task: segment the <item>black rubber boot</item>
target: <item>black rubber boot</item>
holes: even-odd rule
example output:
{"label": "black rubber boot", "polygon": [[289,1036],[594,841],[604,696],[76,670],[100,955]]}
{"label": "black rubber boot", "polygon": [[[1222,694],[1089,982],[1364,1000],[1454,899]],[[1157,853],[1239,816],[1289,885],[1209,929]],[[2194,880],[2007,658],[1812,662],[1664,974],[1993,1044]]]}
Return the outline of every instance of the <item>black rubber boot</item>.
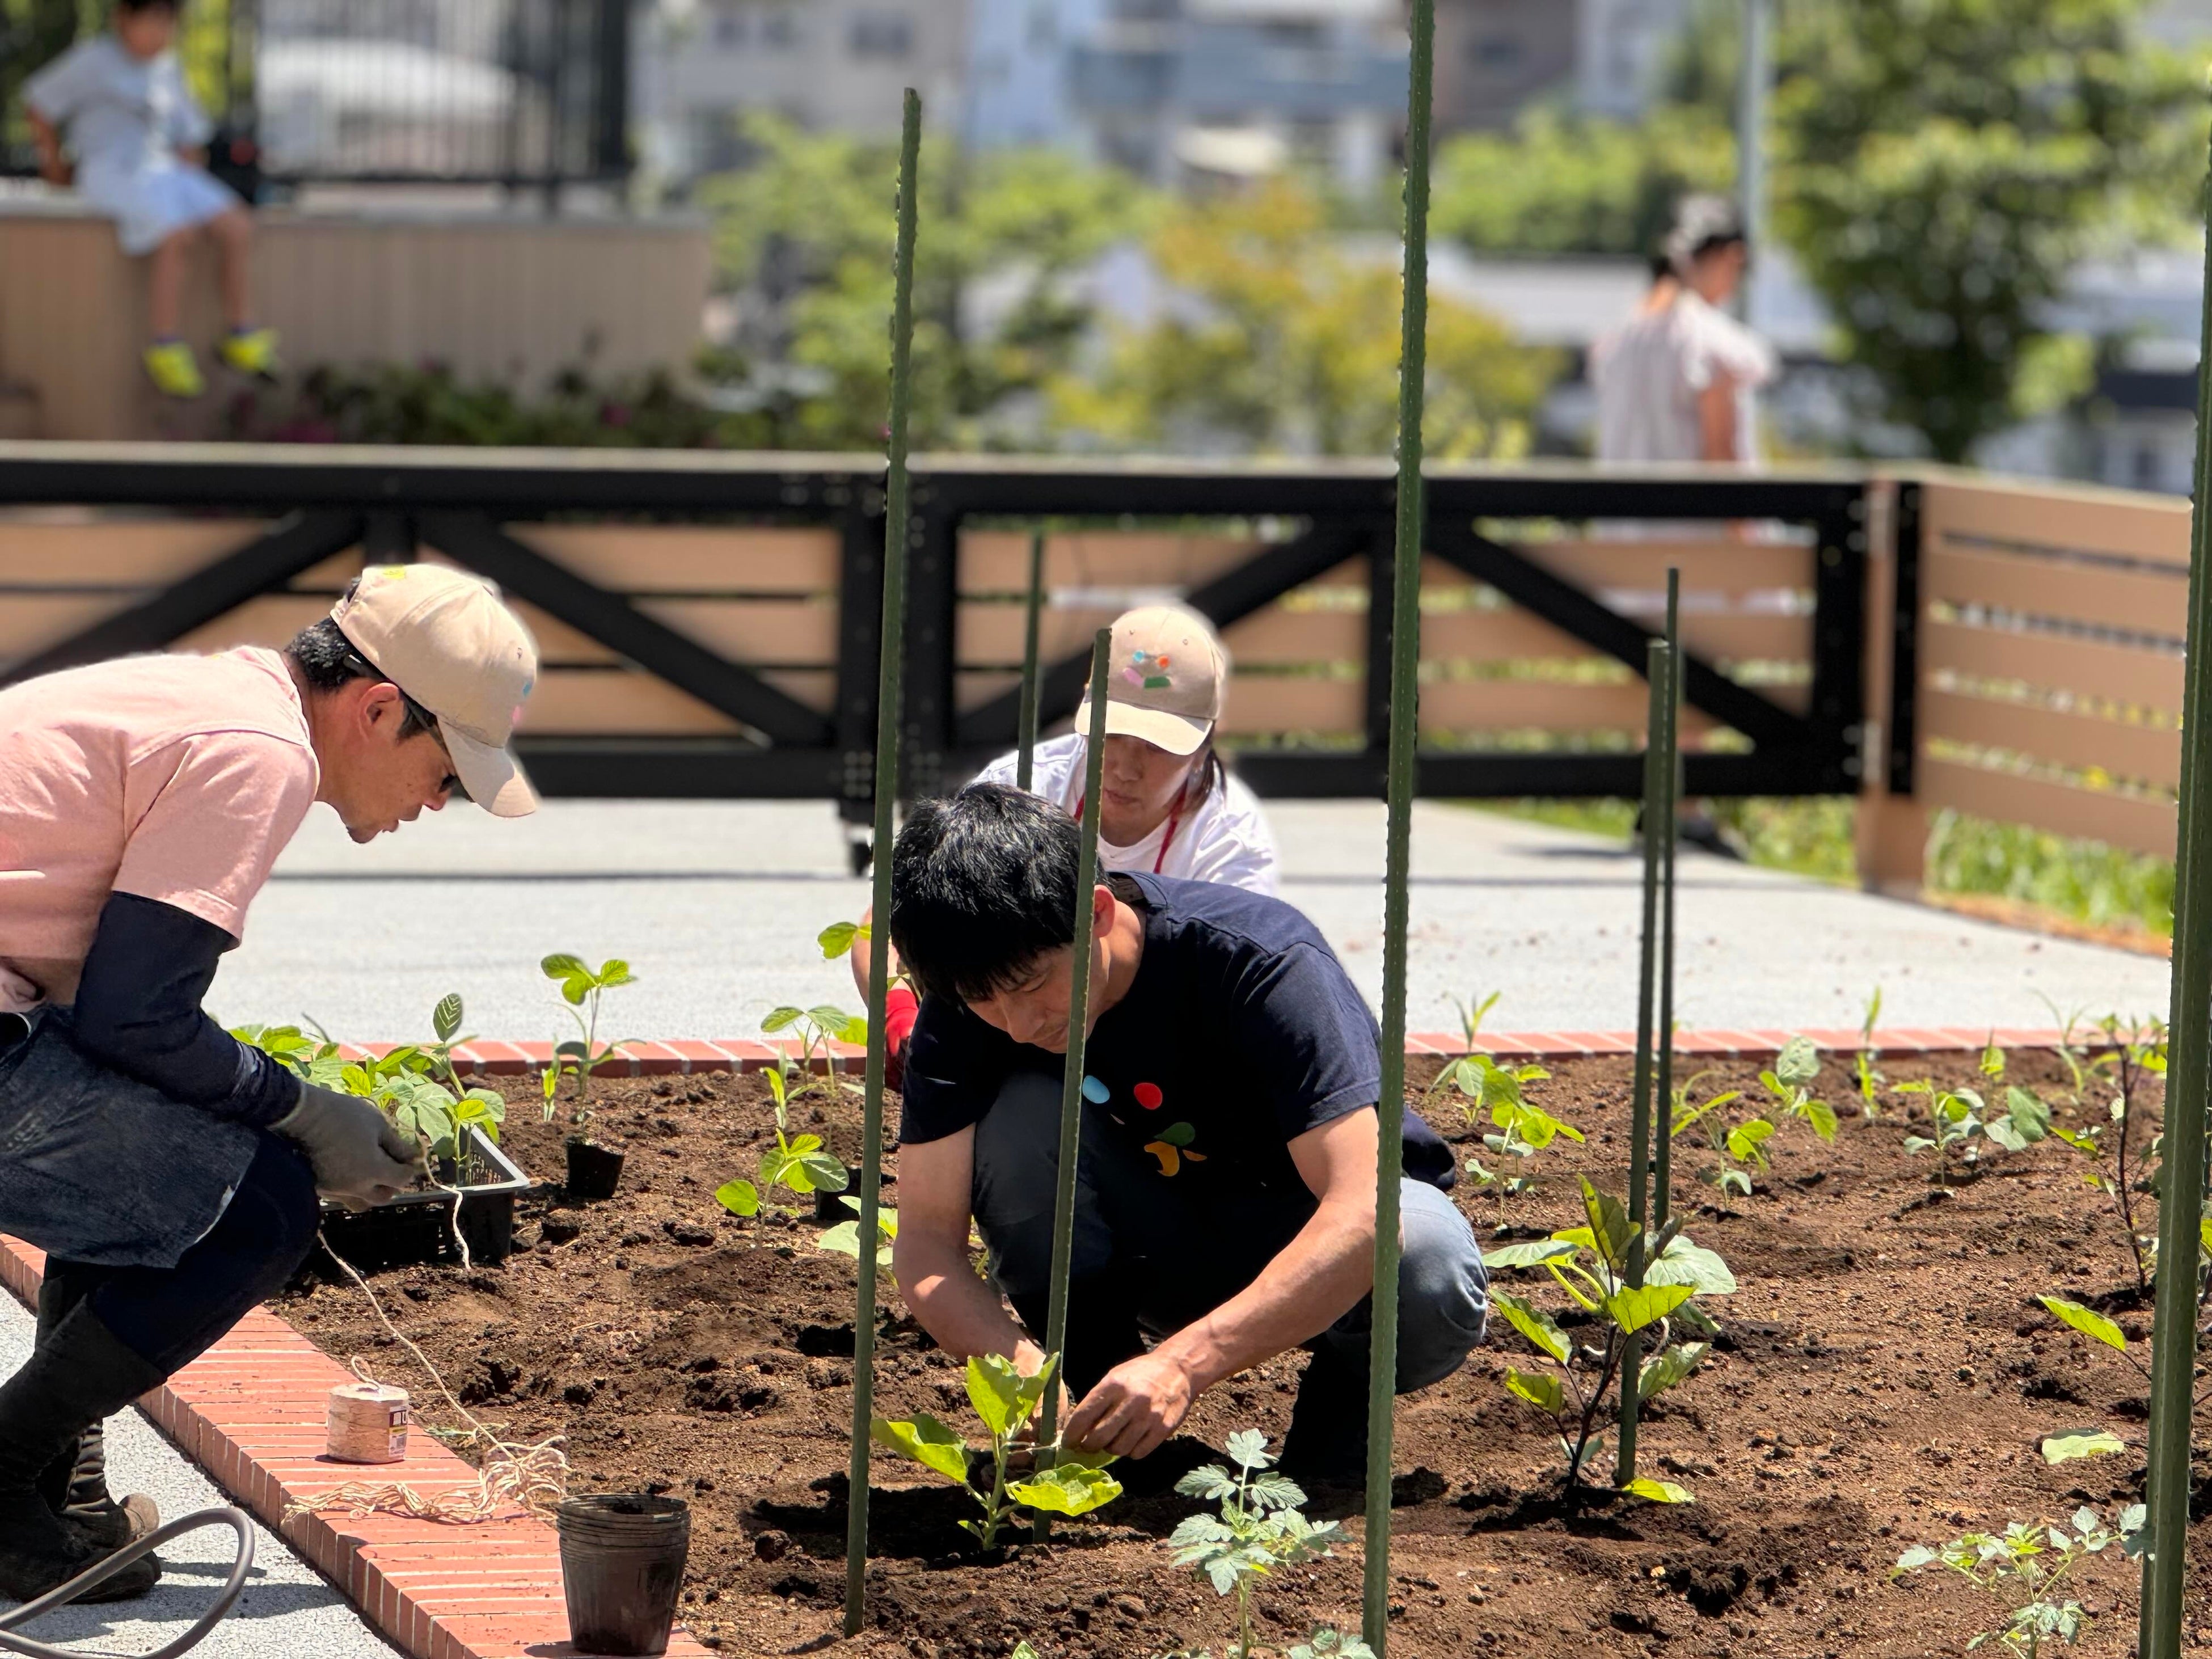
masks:
{"label": "black rubber boot", "polygon": [[1366,1468],[1369,1413],[1367,1364],[1343,1358],[1335,1348],[1324,1346],[1312,1352],[1297,1395],[1279,1463],[1282,1472],[1309,1489],[1310,1496],[1324,1488],[1363,1486]]}
{"label": "black rubber boot", "polygon": [[[111,1552],[58,1517],[39,1489],[42,1475],[89,1425],[123,1408],[163,1380],[159,1370],[109,1333],[88,1306],[79,1305],[39,1342],[28,1361],[0,1389],[0,1595],[19,1601],[32,1600],[79,1574]],[[160,1563],[149,1555],[93,1589],[83,1600],[102,1601],[143,1597],[159,1582]]]}
{"label": "black rubber boot", "polygon": [[[96,1420],[62,1449],[42,1473],[38,1484],[41,1496],[70,1528],[104,1551],[112,1551],[155,1530],[160,1524],[159,1509],[151,1497],[134,1492],[118,1502],[110,1494],[106,1482],[104,1425]],[[58,1273],[50,1273],[41,1285],[37,1313],[38,1340],[47,1340],[82,1298],[83,1286],[73,1285]]]}

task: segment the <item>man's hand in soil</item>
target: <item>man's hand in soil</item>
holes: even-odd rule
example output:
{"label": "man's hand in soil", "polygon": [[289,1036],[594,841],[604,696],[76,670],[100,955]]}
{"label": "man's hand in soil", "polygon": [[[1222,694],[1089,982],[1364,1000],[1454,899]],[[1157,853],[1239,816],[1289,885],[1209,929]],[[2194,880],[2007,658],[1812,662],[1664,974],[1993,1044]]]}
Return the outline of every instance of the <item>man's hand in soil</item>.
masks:
{"label": "man's hand in soil", "polygon": [[318,1191],[348,1209],[361,1210],[392,1199],[412,1186],[426,1166],[421,1145],[403,1132],[372,1102],[302,1082],[299,1105],[271,1127],[301,1147],[309,1158]]}
{"label": "man's hand in soil", "polygon": [[1063,1438],[1079,1449],[1109,1452],[1131,1458],[1145,1457],[1167,1439],[1182,1423],[1200,1388],[1180,1361],[1164,1350],[1140,1355],[1113,1369],[1086,1395],[1068,1423]]}

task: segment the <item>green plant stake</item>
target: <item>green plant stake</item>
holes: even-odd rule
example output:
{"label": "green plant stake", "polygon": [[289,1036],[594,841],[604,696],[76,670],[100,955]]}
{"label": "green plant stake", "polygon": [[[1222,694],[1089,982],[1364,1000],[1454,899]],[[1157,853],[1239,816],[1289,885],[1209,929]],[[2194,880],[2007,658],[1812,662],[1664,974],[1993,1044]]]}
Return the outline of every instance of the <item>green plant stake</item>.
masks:
{"label": "green plant stake", "polygon": [[1031,788],[1039,709],[1039,635],[1046,537],[1044,530],[1037,527],[1031,533],[1025,616],[1024,653],[1019,703],[1017,775],[1017,787],[1026,792]]}
{"label": "green plant stake", "polygon": [[[2182,732],[2164,1161],[2166,1186],[2159,1210],[2160,1261],[2171,1264],[2189,1261],[2199,1238],[2205,1168],[2205,1119],[2212,1095],[2207,1048],[2212,1041],[2212,519],[2208,519],[2207,486],[2212,483],[2212,353],[2199,364],[2196,476]],[[2195,1273],[2167,1272],[2157,1275],[2153,1334],[2153,1370],[2147,1499],[2153,1554],[2143,1605],[2146,1659],[2180,1659],[2189,1504],[2197,1284]],[[2212,238],[2208,238],[2203,325],[2212,339]]]}
{"label": "green plant stake", "polygon": [[1386,1653],[1392,1585],[1389,1569],[1393,1437],[1397,1348],[1400,1241],[1411,811],[1417,763],[1421,562],[1425,519],[1423,473],[1434,0],[1412,0],[1404,211],[1404,255],[1388,754],[1386,856],[1376,1233],[1371,1306],[1362,1635],[1377,1656]]}
{"label": "green plant stake", "polygon": [[[1045,1344],[1047,1352],[1059,1354],[1065,1350],[1082,1107],[1091,981],[1093,900],[1097,880],[1097,855],[1111,629],[1101,628],[1095,635],[1089,695],[1091,714],[1071,961],[1070,1018],[1064,1061],[1054,1230]],[[1040,1415],[1040,1439],[1048,1444],[1056,1436],[1059,1389],[1047,1393]],[[1041,1542],[1048,1533],[1048,1516],[1040,1510],[1035,1534]]]}
{"label": "green plant stake", "polygon": [[[1626,1283],[1633,1287],[1642,1286],[1642,1235],[1649,1218],[1650,1136],[1655,1076],[1653,1047],[1656,981],[1662,848],[1672,827],[1662,820],[1666,789],[1661,770],[1666,738],[1666,703],[1671,682],[1670,651],[1664,639],[1652,639],[1647,644],[1647,739],[1644,756],[1642,841],[1642,918],[1636,1054],[1633,1066],[1628,1217],[1637,1233],[1626,1265]],[[1624,1390],[1620,1417],[1617,1466],[1623,1486],[1635,1480],[1638,1406],[1634,1390]],[[1634,1375],[1642,1356],[1640,1334],[1627,1333],[1626,1374]]]}
{"label": "green plant stake", "polygon": [[[874,782],[872,915],[887,927],[891,910],[890,870],[899,763],[900,694],[906,614],[906,567],[909,499],[907,466],[913,281],[921,106],[917,92],[908,88],[904,95],[894,265],[890,419]],[[857,1250],[857,1286],[844,1634],[858,1635],[864,1617],[878,1253],[864,1248]],[[884,1093],[887,1052],[884,1040],[890,950],[878,947],[871,952],[867,1018],[869,1036],[865,1083],[857,1240],[878,1238]]]}
{"label": "green plant stake", "polygon": [[1655,1231],[1666,1225],[1671,1202],[1671,1114],[1665,1107],[1672,1097],[1675,934],[1677,818],[1683,776],[1679,738],[1682,670],[1679,623],[1680,569],[1670,566],[1668,574],[1665,636],[1668,651],[1660,767],[1663,793],[1659,904],[1660,940],[1657,1002],[1655,1103],[1660,1108],[1654,1115],[1650,1223]]}

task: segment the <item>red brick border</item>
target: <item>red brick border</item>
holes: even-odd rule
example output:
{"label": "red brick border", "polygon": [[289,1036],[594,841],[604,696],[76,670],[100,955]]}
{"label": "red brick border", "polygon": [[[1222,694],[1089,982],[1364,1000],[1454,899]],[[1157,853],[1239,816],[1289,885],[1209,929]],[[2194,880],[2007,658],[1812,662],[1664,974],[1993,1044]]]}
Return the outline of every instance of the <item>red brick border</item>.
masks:
{"label": "red brick border", "polygon": [[[761,1071],[775,1064],[779,1054],[796,1059],[800,1047],[793,1041],[672,1039],[621,1043],[605,1072],[628,1076]],[[2052,1047],[2063,1037],[2057,1028],[1877,1028],[1865,1045],[1881,1054],[1978,1051],[1992,1038],[2002,1048]],[[1807,1036],[1826,1051],[1850,1053],[1863,1047],[1857,1029],[1752,1030],[1714,1029],[1678,1031],[1677,1053],[1722,1057],[1771,1054],[1795,1035]],[[1492,1055],[1547,1059],[1634,1053],[1634,1033],[1627,1031],[1547,1030],[1479,1035],[1473,1048]],[[457,1072],[477,1075],[517,1075],[541,1069],[553,1058],[550,1042],[478,1040],[452,1051]],[[1467,1040],[1459,1034],[1415,1032],[1406,1037],[1409,1056],[1457,1056],[1471,1052]],[[838,1042],[830,1045],[842,1062],[864,1061],[865,1048]],[[370,1043],[348,1051],[384,1053],[398,1044]]]}
{"label": "red brick border", "polygon": [[[138,1402],[186,1455],[333,1581],[380,1632],[417,1659],[573,1659],[556,1534],[550,1525],[522,1516],[471,1525],[446,1524],[380,1514],[356,1519],[337,1512],[285,1517],[288,1504],[355,1479],[399,1480],[430,1493],[474,1482],[475,1470],[424,1432],[411,1434],[401,1464],[367,1467],[334,1462],[323,1455],[328,1390],[351,1375],[275,1314],[254,1310],[209,1352]],[[0,1235],[0,1281],[27,1303],[35,1303],[44,1255],[20,1241]],[[679,1659],[710,1659],[709,1651],[678,1632],[667,1651]]]}

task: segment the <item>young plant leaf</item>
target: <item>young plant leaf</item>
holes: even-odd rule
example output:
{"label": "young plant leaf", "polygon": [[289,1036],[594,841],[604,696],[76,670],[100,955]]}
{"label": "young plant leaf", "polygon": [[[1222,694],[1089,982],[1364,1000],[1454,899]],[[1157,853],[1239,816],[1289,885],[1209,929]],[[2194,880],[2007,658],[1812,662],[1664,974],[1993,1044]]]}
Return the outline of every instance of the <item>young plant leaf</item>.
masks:
{"label": "young plant leaf", "polygon": [[1567,1337],[1549,1316],[1525,1298],[1494,1290],[1491,1297],[1494,1306],[1522,1335],[1553,1360],[1564,1364],[1571,1349]]}
{"label": "young plant leaf", "polygon": [[1729,1157],[1740,1163],[1747,1163],[1763,1170],[1770,1166],[1763,1150],[1763,1143],[1774,1133],[1774,1124],[1762,1118],[1755,1118],[1738,1126],[1727,1137],[1727,1150]]}
{"label": "young plant leaf", "polygon": [[1266,1450],[1267,1437],[1260,1431],[1249,1429],[1234,1432],[1226,1440],[1224,1449],[1231,1460],[1240,1467],[1258,1471],[1275,1461]]}
{"label": "young plant leaf", "polygon": [[2124,1452],[2127,1449],[2124,1441],[2107,1429],[2086,1429],[2051,1434],[2039,1440],[2038,1449],[2046,1464],[2053,1465],[2095,1455]]}
{"label": "young plant leaf", "polygon": [[1009,1494],[1020,1504],[1031,1509],[1070,1516],[1086,1515],[1121,1494],[1121,1484],[1098,1468],[1078,1463],[1060,1462],[1024,1482],[1009,1485]]}
{"label": "young plant leaf", "polygon": [[1509,1366],[1506,1370],[1505,1385],[1509,1391],[1548,1414],[1556,1416],[1563,1410],[1565,1401],[1563,1384],[1558,1376],[1549,1372],[1523,1372]]}
{"label": "young plant leaf", "polygon": [[1777,1057],[1773,1074],[1783,1085],[1794,1088],[1808,1088],[1818,1078],[1821,1064],[1817,1046],[1808,1038],[1798,1035],[1789,1039]]}
{"label": "young plant leaf", "polygon": [[965,1370],[967,1393],[980,1419],[994,1436],[1005,1436],[1019,1425],[1042,1390],[1028,1396],[1024,1379],[1012,1363],[1000,1355],[973,1356]]}
{"label": "young plant leaf", "polygon": [[1533,1267],[1554,1259],[1574,1256],[1577,1248],[1575,1243],[1561,1238],[1555,1238],[1511,1243],[1483,1253],[1484,1266],[1489,1269]]}
{"label": "young plant leaf", "polygon": [[1800,1109],[1823,1142],[1833,1142],[1838,1132],[1838,1121],[1837,1114],[1832,1107],[1819,1100],[1808,1098],[1802,1102]]}
{"label": "young plant leaf", "polygon": [[1629,1482],[1620,1490],[1628,1494],[1643,1498],[1651,1502],[1670,1504],[1694,1503],[1693,1495],[1685,1488],[1674,1483],[1648,1478],[1640,1478]]}
{"label": "young plant leaf", "polygon": [[1605,1310],[1624,1333],[1632,1334],[1662,1318],[1695,1293],[1687,1285],[1648,1285],[1640,1288],[1623,1287],[1605,1298]]}
{"label": "young plant leaf", "polygon": [[2115,1322],[2082,1304],[2048,1294],[2039,1294],[2037,1298],[2052,1315],[2070,1327],[2113,1348],[2124,1352],[2127,1345],[2125,1334]]}
{"label": "young plant leaf", "polygon": [[1625,1269],[1630,1244],[1638,1231],[1629,1219],[1624,1205],[1609,1194],[1601,1193],[1583,1176],[1581,1184],[1585,1211],[1589,1221],[1594,1249],[1607,1267],[1618,1271]]}
{"label": "young plant leaf", "polygon": [[951,1428],[928,1414],[917,1413],[911,1420],[890,1420],[878,1417],[871,1419],[871,1437],[878,1443],[920,1462],[957,1483],[964,1484],[967,1477],[967,1445]]}
{"label": "young plant leaf", "polygon": [[866,925],[853,921],[842,921],[830,924],[817,935],[817,943],[826,961],[848,955],[856,939],[870,938],[872,930]]}
{"label": "young plant leaf", "polygon": [[1726,1295],[1733,1293],[1739,1288],[1734,1274],[1717,1252],[1694,1244],[1686,1236],[1677,1236],[1644,1271],[1647,1285],[1686,1285],[1700,1294]]}
{"label": "young plant leaf", "polygon": [[1645,1363],[1638,1377],[1638,1395],[1639,1401],[1647,1401],[1689,1375],[1711,1350],[1709,1342],[1691,1342],[1670,1346]]}
{"label": "young plant leaf", "polygon": [[795,1006],[787,1005],[779,1006],[773,1010],[763,1019],[760,1028],[763,1032],[770,1033],[782,1030],[805,1016],[805,1011]]}
{"label": "young plant leaf", "polygon": [[726,1182],[716,1189],[714,1196],[726,1209],[740,1217],[751,1218],[759,1211],[759,1193],[752,1182],[739,1178]]}
{"label": "young plant leaf", "polygon": [[543,957],[540,969],[548,979],[564,980],[578,976],[589,977],[589,970],[579,957],[568,953],[555,953]]}
{"label": "young plant leaf", "polygon": [[450,1042],[460,1030],[464,1018],[464,1000],[458,993],[449,993],[439,1000],[433,1011],[433,1025],[439,1042]]}

